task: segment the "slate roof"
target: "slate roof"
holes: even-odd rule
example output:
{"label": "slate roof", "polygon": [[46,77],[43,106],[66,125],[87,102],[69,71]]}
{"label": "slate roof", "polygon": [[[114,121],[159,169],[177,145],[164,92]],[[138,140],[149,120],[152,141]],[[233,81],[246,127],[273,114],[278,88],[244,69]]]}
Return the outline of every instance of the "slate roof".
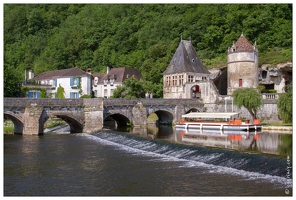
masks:
{"label": "slate roof", "polygon": [[210,72],[205,68],[197,54],[193,46],[190,41],[185,40],[181,40],[177,49],[169,65],[165,71],[162,73],[165,75],[180,73],[189,72],[206,74],[210,74]]}
{"label": "slate roof", "polygon": [[44,72],[32,78],[31,80],[50,80],[58,78],[67,77],[79,76],[83,77],[85,76],[89,76],[91,75],[82,70],[76,67],[75,68],[71,68],[59,70],[52,71],[46,72]]}
{"label": "slate roof", "polygon": [[109,72],[109,74],[105,73],[92,74],[93,77],[97,77],[99,78],[98,82],[99,84],[103,84],[104,82],[104,80],[113,79],[115,79],[114,83],[115,82],[119,82],[119,83],[124,81],[125,79],[130,78],[134,76],[136,79],[140,80],[141,78],[141,74],[139,70],[132,68],[128,68],[122,67],[120,68],[111,68]]}
{"label": "slate roof", "polygon": [[236,52],[252,52],[256,50],[253,49],[253,45],[246,39],[246,37],[242,34],[239,38],[235,44],[236,48]]}

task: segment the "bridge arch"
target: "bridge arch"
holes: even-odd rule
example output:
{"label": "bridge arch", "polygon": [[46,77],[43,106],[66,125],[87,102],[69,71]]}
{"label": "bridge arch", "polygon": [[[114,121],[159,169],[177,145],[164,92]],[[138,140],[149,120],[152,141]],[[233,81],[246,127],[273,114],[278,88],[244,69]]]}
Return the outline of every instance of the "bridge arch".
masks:
{"label": "bridge arch", "polygon": [[22,121],[18,115],[13,113],[14,112],[4,112],[4,119],[6,119],[6,118],[11,120],[13,122],[14,126],[14,134],[19,134],[21,135],[23,133],[24,125]]}
{"label": "bridge arch", "polygon": [[83,131],[83,124],[76,119],[75,117],[68,113],[62,112],[55,112],[47,111],[49,112],[43,111],[42,116],[40,121],[43,122],[39,125],[43,127],[44,127],[44,123],[50,118],[59,118],[64,121],[69,125],[70,129],[70,133],[82,133]]}
{"label": "bridge arch", "polygon": [[186,113],[186,114],[192,112],[201,112],[196,108],[190,108]]}
{"label": "bridge arch", "polygon": [[[123,114],[119,113],[115,113],[113,114],[109,114],[109,115],[105,117],[103,122],[104,126],[116,126],[117,124],[117,126],[122,127],[127,126],[127,124],[131,122],[131,120]],[[111,124],[110,122],[112,118],[116,123],[116,125],[115,124]]]}
{"label": "bridge arch", "polygon": [[158,110],[154,112],[158,117],[158,123],[161,124],[171,124],[173,122],[174,116],[171,112],[164,110]]}

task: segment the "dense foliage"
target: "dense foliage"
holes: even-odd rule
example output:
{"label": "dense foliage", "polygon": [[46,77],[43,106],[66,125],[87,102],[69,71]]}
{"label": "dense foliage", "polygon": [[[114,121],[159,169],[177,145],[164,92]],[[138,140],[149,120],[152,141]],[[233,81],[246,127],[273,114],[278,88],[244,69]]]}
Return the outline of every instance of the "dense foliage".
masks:
{"label": "dense foliage", "polygon": [[279,112],[279,118],[283,120],[286,123],[292,122],[293,106],[293,99],[292,88],[292,84],[290,84],[285,87],[286,93],[280,94],[279,98],[277,102],[277,104]]}
{"label": "dense foliage", "polygon": [[259,108],[263,105],[263,101],[262,96],[257,89],[251,88],[239,88],[235,90],[232,95],[234,103],[240,108],[243,106],[244,107],[247,109],[253,118],[253,119],[257,119],[257,112]]}
{"label": "dense foliage", "polygon": [[162,73],[168,65],[181,39],[191,40],[199,56],[206,67],[214,67],[226,65],[226,52],[229,46],[238,39],[242,32],[251,43],[257,42],[259,50],[259,61],[273,63],[292,60],[292,4],[158,4],[32,4],[4,4],[4,96],[13,96],[17,94],[16,88],[17,83],[23,81],[25,69],[33,69],[36,75],[45,71],[69,68],[77,66],[85,71],[90,66],[95,73],[104,71],[106,66],[119,67],[132,67],[140,70],[144,80],[155,90],[156,96],[162,96]]}

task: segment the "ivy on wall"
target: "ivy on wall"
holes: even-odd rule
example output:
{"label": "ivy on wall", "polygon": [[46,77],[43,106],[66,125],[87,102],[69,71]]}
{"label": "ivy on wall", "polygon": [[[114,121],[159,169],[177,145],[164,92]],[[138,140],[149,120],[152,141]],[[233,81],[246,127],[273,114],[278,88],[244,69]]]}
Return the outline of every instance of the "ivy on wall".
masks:
{"label": "ivy on wall", "polygon": [[22,96],[27,96],[28,91],[33,91],[31,90],[40,91],[40,98],[49,98],[47,95],[46,89],[42,88],[32,87],[28,88],[30,87],[26,87],[22,86],[21,88]]}

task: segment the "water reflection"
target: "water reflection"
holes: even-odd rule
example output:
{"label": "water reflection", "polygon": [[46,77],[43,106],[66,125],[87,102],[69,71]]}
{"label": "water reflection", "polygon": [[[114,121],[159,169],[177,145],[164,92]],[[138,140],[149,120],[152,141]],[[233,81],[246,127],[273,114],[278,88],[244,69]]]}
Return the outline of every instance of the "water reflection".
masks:
{"label": "water reflection", "polygon": [[136,134],[143,137],[147,137],[151,139],[166,140],[171,142],[182,143],[190,145],[196,145],[212,147],[224,148],[242,151],[247,151],[255,153],[264,153],[280,155],[287,156],[287,155],[292,156],[292,134],[288,133],[274,132],[267,132],[263,131],[257,132],[241,132],[237,131],[233,132],[229,131],[213,131],[187,130],[181,129],[179,130],[173,127],[169,126],[150,126],[147,128],[133,128],[129,130],[118,130],[121,131],[127,131],[133,134]]}

